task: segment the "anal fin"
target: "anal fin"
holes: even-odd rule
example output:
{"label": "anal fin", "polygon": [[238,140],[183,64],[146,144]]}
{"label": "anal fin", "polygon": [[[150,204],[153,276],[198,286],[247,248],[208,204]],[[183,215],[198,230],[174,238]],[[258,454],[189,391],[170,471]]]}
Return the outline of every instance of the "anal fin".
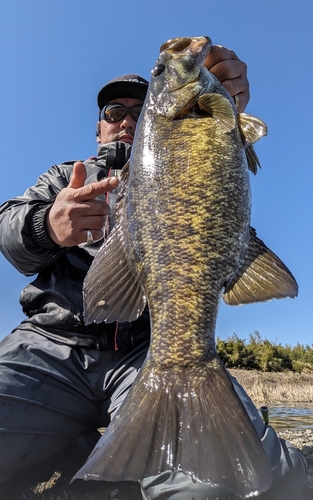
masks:
{"label": "anal fin", "polygon": [[279,257],[270,250],[256,235],[256,231],[250,227],[250,242],[243,267],[235,274],[225,288],[223,298],[226,304],[231,305],[237,305],[268,301],[277,298],[296,297],[298,293],[298,286],[296,281],[292,274]]}

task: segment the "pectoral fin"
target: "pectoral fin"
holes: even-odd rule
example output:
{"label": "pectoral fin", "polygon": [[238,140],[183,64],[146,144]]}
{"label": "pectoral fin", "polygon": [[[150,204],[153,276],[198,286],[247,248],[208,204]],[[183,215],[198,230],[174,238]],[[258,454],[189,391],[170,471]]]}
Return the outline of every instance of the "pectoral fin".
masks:
{"label": "pectoral fin", "polygon": [[132,321],[138,318],[143,311],[146,304],[146,300],[138,278],[133,274],[127,258],[128,254],[126,244],[127,233],[123,231],[125,206],[125,200],[128,182],[129,164],[126,164],[121,175],[121,181],[119,193],[116,205],[115,217],[116,223],[109,237],[103,244],[95,258],[89,270],[85,279],[83,288],[84,304],[84,315],[85,323],[89,324],[93,322],[99,323],[105,321],[109,323],[116,321],[121,322]]}
{"label": "pectoral fin", "polygon": [[230,103],[227,99],[222,96],[218,94],[212,94],[208,93],[210,94],[205,94],[199,97],[198,102],[199,107],[207,112],[211,116],[218,121],[226,132],[231,132],[235,128],[236,124],[236,117],[234,113],[233,109]]}
{"label": "pectoral fin", "polygon": [[238,116],[238,120],[241,131],[247,143],[252,144],[256,143],[258,140],[267,135],[267,125],[260,119],[251,115],[244,113],[240,113]]}
{"label": "pectoral fin", "polygon": [[244,113],[238,114],[238,121],[241,134],[245,150],[248,163],[248,167],[251,172],[255,174],[257,173],[257,167],[260,167],[260,163],[258,158],[252,145],[256,142],[262,137],[267,135],[267,127],[265,123],[260,119],[251,115]]}
{"label": "pectoral fin", "polygon": [[238,305],[256,302],[262,302],[277,298],[296,297],[298,293],[298,286],[296,281],[292,274],[279,258],[256,236],[256,231],[250,227],[250,242],[243,268],[235,275],[225,288],[223,298],[226,304],[231,305]]}

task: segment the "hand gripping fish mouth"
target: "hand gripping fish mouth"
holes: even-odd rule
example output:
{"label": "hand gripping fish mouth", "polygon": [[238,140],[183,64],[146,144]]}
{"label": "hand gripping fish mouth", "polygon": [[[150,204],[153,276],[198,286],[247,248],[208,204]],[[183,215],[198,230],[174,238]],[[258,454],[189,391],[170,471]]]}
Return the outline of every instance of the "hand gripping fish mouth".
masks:
{"label": "hand gripping fish mouth", "polygon": [[147,357],[127,397],[90,456],[74,478],[115,481],[139,481],[166,471],[180,471],[197,481],[225,488],[241,499],[253,497],[267,491],[272,483],[271,467],[259,436],[233,386],[228,374],[216,353],[215,328],[220,298],[232,305],[296,296],[298,289],[295,279],[278,257],[257,237],[254,229],[250,227],[251,208],[249,170],[256,173],[259,162],[252,145],[266,133],[266,125],[259,119],[246,114],[239,115],[231,95],[203,65],[211,42],[207,37],[173,39],[162,46],[152,75],[144,108],[138,123],[130,162],[123,169],[115,215],[116,224],[95,258],[84,282],[85,322],[123,322],[137,320],[148,302],[151,320],[152,339]]}

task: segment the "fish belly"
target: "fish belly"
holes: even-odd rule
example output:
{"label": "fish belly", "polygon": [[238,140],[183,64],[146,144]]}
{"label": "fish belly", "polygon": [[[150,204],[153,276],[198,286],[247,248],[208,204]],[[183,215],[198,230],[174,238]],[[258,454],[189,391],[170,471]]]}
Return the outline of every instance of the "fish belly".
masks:
{"label": "fish belly", "polygon": [[[221,290],[228,279],[241,262],[248,244],[248,230],[250,218],[250,196],[248,172],[244,151],[237,130],[227,134],[210,118],[196,120],[184,119],[161,125],[156,129],[154,136],[160,139],[153,144],[145,144],[139,154],[142,159],[141,168],[136,169],[130,186],[129,229],[137,270],[141,277],[148,300],[151,316],[153,335],[151,347],[151,357],[157,356],[159,363],[166,364],[175,363],[188,364],[198,359],[208,359],[215,350],[214,336],[216,317]],[[181,339],[181,347],[176,339]]]}

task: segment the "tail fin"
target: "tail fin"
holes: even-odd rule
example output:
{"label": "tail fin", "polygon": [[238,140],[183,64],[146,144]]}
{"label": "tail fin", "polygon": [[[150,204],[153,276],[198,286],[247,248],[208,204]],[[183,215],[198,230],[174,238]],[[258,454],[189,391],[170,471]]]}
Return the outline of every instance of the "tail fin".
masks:
{"label": "tail fin", "polygon": [[248,498],[269,489],[272,480],[270,464],[259,437],[252,423],[235,391],[227,373],[221,364],[216,363],[166,370],[155,365],[148,359],[137,378],[119,413],[113,420],[86,462],[73,478],[114,481],[139,480],[166,470],[174,470],[181,471],[194,479],[216,486],[223,486],[241,498]]}

